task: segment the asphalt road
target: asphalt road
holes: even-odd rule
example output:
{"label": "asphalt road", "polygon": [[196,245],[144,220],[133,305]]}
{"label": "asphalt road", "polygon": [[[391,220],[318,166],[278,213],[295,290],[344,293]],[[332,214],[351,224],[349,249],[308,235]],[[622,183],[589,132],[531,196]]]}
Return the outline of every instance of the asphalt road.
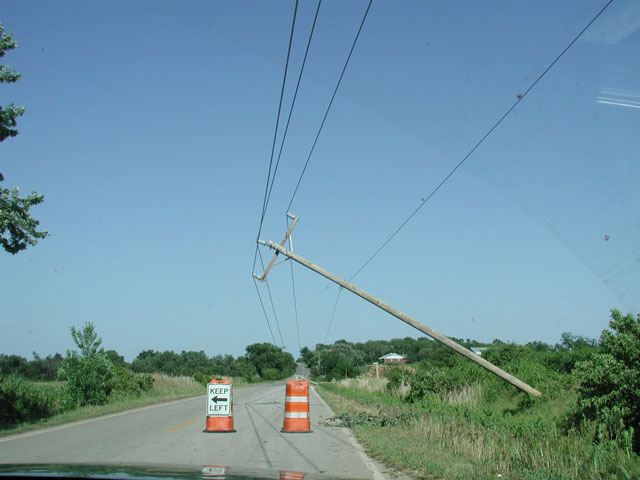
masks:
{"label": "asphalt road", "polygon": [[0,438],[0,463],[109,463],[116,462],[144,464],[215,465],[258,469],[291,470],[313,473],[324,473],[342,477],[363,478],[381,480],[385,478],[373,461],[368,458],[347,429],[318,425],[322,419],[332,416],[331,411],[312,388],[310,395],[312,434],[282,434],[285,388],[283,384],[234,389],[234,433],[203,433],[205,422],[205,396],[197,397],[116,414],[9,437]]}

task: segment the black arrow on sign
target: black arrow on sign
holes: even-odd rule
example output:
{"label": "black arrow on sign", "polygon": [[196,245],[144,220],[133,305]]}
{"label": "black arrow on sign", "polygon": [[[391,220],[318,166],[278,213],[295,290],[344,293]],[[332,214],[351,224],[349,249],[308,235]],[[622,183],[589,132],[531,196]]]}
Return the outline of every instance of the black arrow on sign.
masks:
{"label": "black arrow on sign", "polygon": [[223,397],[214,396],[213,398],[212,396],[212,401],[217,404],[218,401],[225,402],[228,400],[227,398]]}

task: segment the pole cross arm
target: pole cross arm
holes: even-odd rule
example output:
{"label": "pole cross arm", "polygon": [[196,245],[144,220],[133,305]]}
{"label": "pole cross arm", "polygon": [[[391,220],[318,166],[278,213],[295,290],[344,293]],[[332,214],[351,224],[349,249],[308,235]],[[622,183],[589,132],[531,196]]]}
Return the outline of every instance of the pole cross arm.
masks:
{"label": "pole cross arm", "polygon": [[[279,245],[283,247],[286,242],[290,237],[293,229],[298,221],[299,217],[291,214],[287,213],[287,217],[292,220],[291,224],[289,225],[283,238]],[[274,265],[279,252],[276,251],[265,269],[262,275],[260,276],[253,272],[253,277],[263,283],[266,278],[267,274]],[[258,239],[258,243],[263,244],[265,243],[259,240]]]}
{"label": "pole cross arm", "polygon": [[280,245],[271,241],[267,242],[267,246],[276,251],[276,255],[280,253],[295,261],[357,295],[420,331],[442,344],[448,347],[514,386],[522,391],[537,397],[542,396],[541,392],[489,362],[485,359],[445,336],[439,333],[386,303],[353,285],[283,247],[286,237]]}

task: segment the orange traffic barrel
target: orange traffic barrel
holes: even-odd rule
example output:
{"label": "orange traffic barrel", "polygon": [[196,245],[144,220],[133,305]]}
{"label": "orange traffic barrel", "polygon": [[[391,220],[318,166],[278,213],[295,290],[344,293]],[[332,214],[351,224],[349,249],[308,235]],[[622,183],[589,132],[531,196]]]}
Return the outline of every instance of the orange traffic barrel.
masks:
{"label": "orange traffic barrel", "polygon": [[233,393],[231,381],[227,379],[217,380],[214,378],[208,383],[207,389],[206,426],[204,432],[211,433],[224,433],[235,432],[233,420]]}
{"label": "orange traffic barrel", "polygon": [[282,432],[289,433],[307,433],[311,432],[310,425],[309,402],[309,387],[306,380],[289,380],[286,386],[284,419]]}
{"label": "orange traffic barrel", "polygon": [[279,475],[280,480],[303,480],[306,474],[302,472],[292,471],[280,471],[280,477]]}

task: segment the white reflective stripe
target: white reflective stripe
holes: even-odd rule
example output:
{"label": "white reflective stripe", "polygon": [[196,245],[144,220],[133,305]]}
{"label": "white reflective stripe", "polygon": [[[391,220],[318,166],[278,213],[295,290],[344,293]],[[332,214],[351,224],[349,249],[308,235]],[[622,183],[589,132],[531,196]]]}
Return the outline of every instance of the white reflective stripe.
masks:
{"label": "white reflective stripe", "polygon": [[284,414],[284,418],[305,418],[303,419],[309,418],[309,416],[308,412],[285,412]]}
{"label": "white reflective stripe", "polygon": [[285,402],[296,403],[308,403],[308,397],[306,396],[286,396],[285,398]]}
{"label": "white reflective stripe", "polygon": [[208,466],[203,466],[202,469],[202,473],[205,475],[221,476],[226,475],[229,468],[230,467]]}

